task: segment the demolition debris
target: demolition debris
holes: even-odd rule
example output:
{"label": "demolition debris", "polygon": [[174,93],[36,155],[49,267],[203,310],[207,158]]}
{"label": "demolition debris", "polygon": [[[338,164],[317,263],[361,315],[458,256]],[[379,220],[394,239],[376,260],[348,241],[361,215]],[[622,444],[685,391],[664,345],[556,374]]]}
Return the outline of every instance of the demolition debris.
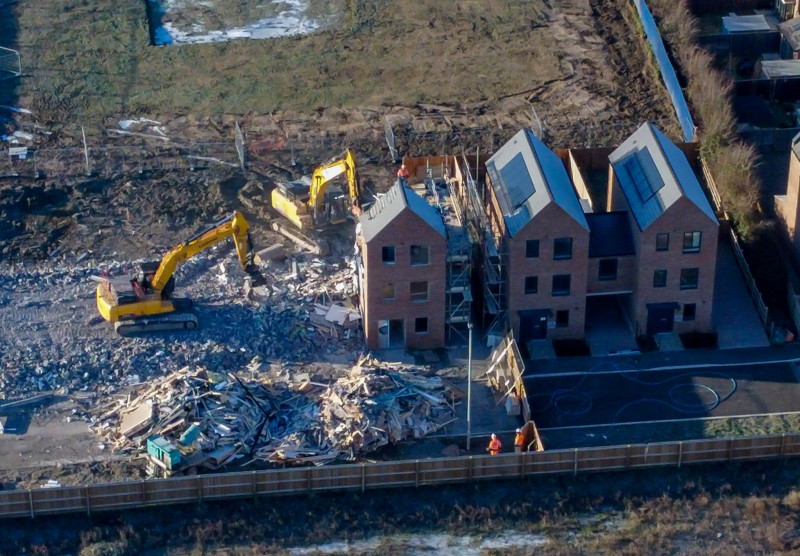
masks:
{"label": "demolition debris", "polygon": [[341,378],[325,383],[323,378],[305,373],[291,373],[284,369],[267,369],[257,358],[238,373],[219,373],[200,368],[184,368],[146,385],[124,399],[115,401],[93,414],[91,429],[103,437],[103,442],[124,453],[147,453],[150,461],[168,475],[200,466],[216,470],[236,459],[258,460],[275,464],[326,464],[336,460],[354,460],[381,447],[407,439],[417,439],[438,431],[455,421],[456,394],[438,376],[428,377],[417,367],[393,363],[383,363],[364,357]]}

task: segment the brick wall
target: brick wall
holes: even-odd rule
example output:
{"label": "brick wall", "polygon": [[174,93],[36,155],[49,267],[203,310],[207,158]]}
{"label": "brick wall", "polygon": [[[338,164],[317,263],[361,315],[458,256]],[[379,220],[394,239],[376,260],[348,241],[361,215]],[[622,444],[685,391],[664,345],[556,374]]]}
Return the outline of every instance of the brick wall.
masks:
{"label": "brick wall", "polygon": [[[379,348],[378,325],[380,320],[401,319],[405,321],[405,347],[413,349],[428,349],[444,347],[445,341],[446,240],[411,210],[407,208],[403,211],[367,244],[362,244],[362,257],[364,268],[366,297],[364,301],[364,324],[367,347],[373,350]],[[410,249],[412,245],[429,245],[429,264],[425,266],[411,266]],[[428,300],[424,302],[411,301],[410,282],[428,282]],[[394,246],[395,264],[385,264],[382,260],[382,250],[383,246]],[[417,318],[428,318],[428,332],[422,334],[415,332],[415,322]],[[394,286],[394,300],[383,299],[383,290],[390,285]]]}
{"label": "brick wall", "polygon": [[[555,203],[550,203],[513,237],[508,240],[508,303],[511,328],[517,338],[521,338],[519,311],[535,309],[550,309],[553,315],[547,321],[554,321],[557,311],[569,310],[569,322],[567,327],[548,328],[547,339],[572,338],[582,338],[584,334],[588,260],[589,232]],[[572,258],[564,260],[554,260],[554,239],[572,237]],[[570,274],[570,296],[552,296],[553,275]],[[527,276],[538,276],[538,292],[534,294],[525,294],[525,280]],[[526,245],[528,240],[539,240],[539,256],[535,258],[526,258]]]}

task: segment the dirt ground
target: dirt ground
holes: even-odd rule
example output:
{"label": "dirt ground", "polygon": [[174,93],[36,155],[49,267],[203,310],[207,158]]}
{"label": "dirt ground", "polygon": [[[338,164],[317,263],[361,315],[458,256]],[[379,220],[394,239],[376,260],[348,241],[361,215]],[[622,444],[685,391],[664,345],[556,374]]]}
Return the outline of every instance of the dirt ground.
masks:
{"label": "dirt ground", "polygon": [[[538,16],[505,38],[491,28],[501,23],[477,20],[471,32],[489,36],[488,50],[472,51],[468,40],[431,22],[431,36],[417,26],[405,40],[416,47],[401,51],[413,58],[391,61],[392,68],[403,68],[408,89],[432,92],[409,103],[393,82],[366,87],[362,98],[306,111],[289,103],[281,110],[227,111],[208,116],[207,105],[198,104],[197,113],[161,100],[135,116],[153,119],[173,143],[233,142],[235,121],[243,128],[248,161],[247,171],[212,163],[191,172],[150,169],[140,172],[83,174],[81,159],[49,164],[38,180],[27,177],[32,161],[24,161],[22,176],[0,176],[0,310],[3,316],[2,364],[7,369],[24,364],[37,371],[37,353],[57,367],[82,359],[81,346],[91,346],[91,353],[107,352],[89,366],[107,383],[136,371],[136,365],[147,364],[157,373],[158,353],[170,353],[170,341],[118,345],[94,314],[91,276],[110,266],[120,269],[139,258],[157,259],[181,239],[232,210],[242,210],[252,226],[257,247],[287,242],[268,229],[275,215],[267,209],[269,189],[276,180],[310,173],[315,166],[351,147],[356,153],[362,185],[371,194],[388,189],[396,168],[386,148],[385,123],[391,124],[401,156],[478,151],[483,159],[522,127],[532,127],[550,147],[615,145],[646,120],[654,121],[673,138],[679,131],[670,105],[626,0],[563,0],[543,3]],[[90,474],[96,479],[137,476],[139,467],[101,461],[115,457],[86,431],[86,421],[65,422],[75,408],[66,402],[34,415],[24,436],[0,436],[0,477],[25,485],[52,478],[75,483]],[[38,97],[27,83],[13,94],[15,104],[34,107],[33,115],[4,111],[4,130],[33,130],[43,163],[49,149],[81,145],[77,122],[84,124],[89,145],[137,147],[156,158],[160,141],[107,133],[130,113],[112,109],[93,120],[86,107],[70,100],[79,118],[49,96]],[[455,53],[465,49],[491,63],[471,67],[469,56],[456,71],[448,73],[447,56],[437,56],[428,72],[418,71],[418,57],[444,46]],[[351,224],[329,239],[335,248],[329,261],[336,261],[353,249]],[[193,344],[200,351],[223,341],[224,330],[203,332]],[[353,47],[350,35],[326,35],[330,48],[341,53]],[[359,35],[356,47],[368,55],[380,47]],[[203,281],[210,262],[187,272],[192,280]],[[455,74],[471,76],[471,84],[452,89]],[[221,320],[226,302],[220,295],[212,308]],[[502,71],[494,67],[501,53],[509,66]],[[530,74],[523,87],[510,74]],[[533,37],[546,40],[529,49],[524,45]],[[253,319],[253,309],[241,309],[241,318]],[[156,134],[147,123],[134,131]],[[8,389],[1,395],[10,400],[20,393]],[[458,9],[473,10],[472,2],[461,2]],[[32,70],[35,76],[47,70],[40,65]],[[184,361],[177,356],[163,368]],[[78,464],[86,459],[99,461],[95,465]],[[42,472],[30,472],[30,466],[41,466]],[[321,88],[339,86],[325,80]]]}

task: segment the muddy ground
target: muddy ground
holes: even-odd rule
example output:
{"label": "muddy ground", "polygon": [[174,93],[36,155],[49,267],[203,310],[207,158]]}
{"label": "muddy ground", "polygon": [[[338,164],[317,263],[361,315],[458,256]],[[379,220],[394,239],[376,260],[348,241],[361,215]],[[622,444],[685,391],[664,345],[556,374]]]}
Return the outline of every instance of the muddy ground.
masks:
{"label": "muddy ground", "polygon": [[[398,30],[413,47],[403,51],[413,58],[392,61],[386,70],[403,74],[409,90],[428,92],[411,102],[394,80],[379,96],[381,78],[364,89],[363,98],[304,110],[287,103],[280,110],[228,110],[208,116],[208,105],[198,104],[198,111],[163,101],[161,83],[150,97],[139,82],[130,85],[141,100],[129,104],[129,98],[92,120],[85,99],[76,102],[69,85],[54,85],[42,58],[31,74],[47,76],[37,89],[26,84],[13,94],[18,104],[33,107],[33,115],[4,111],[4,131],[24,130],[33,133],[40,175],[34,179],[33,157],[0,169],[0,306],[3,316],[0,356],[6,369],[40,355],[66,368],[83,359],[82,348],[109,353],[89,365],[107,383],[136,371],[144,363],[151,373],[181,365],[190,352],[224,344],[226,329],[206,330],[163,367],[159,359],[171,347],[173,339],[121,344],[96,319],[88,277],[111,264],[120,269],[135,259],[156,258],[188,235],[234,209],[242,210],[252,225],[256,245],[291,244],[269,230],[268,192],[275,180],[310,173],[315,166],[351,147],[356,152],[362,184],[370,194],[387,190],[396,169],[386,145],[385,124],[390,123],[400,155],[477,152],[484,158],[522,127],[532,127],[550,147],[616,145],[646,120],[654,121],[676,140],[679,127],[627,0],[566,0],[544,2],[536,20],[505,38],[492,30],[492,22],[476,20],[470,32],[463,36],[431,21],[431,37],[419,28]],[[114,457],[86,432],[85,425],[65,421],[74,408],[67,403],[30,424],[30,436],[19,440],[6,436],[0,445],[12,458],[0,465],[9,480],[28,486],[45,479],[92,475],[110,480],[140,476],[140,467],[104,462],[72,468],[70,462]],[[174,144],[226,143],[224,163],[198,163],[196,170],[172,170]],[[137,116],[157,121],[159,130],[146,123],[132,130],[147,135],[164,134],[170,141],[111,133],[133,105]],[[335,32],[325,37],[335,51],[361,50],[369,58],[381,47]],[[91,157],[112,159],[86,176],[82,150],[65,155],[52,149],[80,147],[82,139],[79,123],[84,125]],[[352,250],[352,223],[330,239],[335,248],[329,261],[336,261]],[[235,121],[242,125],[247,153],[247,170],[237,169],[233,143]],[[531,78],[507,81],[490,67],[504,51],[513,73]],[[456,73],[449,73],[447,51],[471,53],[459,68],[460,87],[452,88]],[[210,310],[221,323],[235,290],[213,297]],[[356,71],[337,64],[328,68],[321,88],[342,86],[328,73]],[[205,262],[186,276],[201,283],[212,263]],[[474,34],[490,36],[489,47],[472,52]],[[435,55],[426,73],[417,64],[422,52]],[[256,310],[238,305],[233,318],[252,318]],[[92,91],[94,77],[87,72],[85,90]],[[228,108],[224,100],[229,93],[221,89],[219,105]],[[251,352],[236,357],[235,364],[245,363]],[[459,9],[472,10],[471,2],[462,2]],[[15,398],[20,392],[5,391],[5,398]],[[259,348],[276,355],[272,345]],[[44,469],[29,469],[25,460]],[[60,99],[51,91],[64,88]],[[130,152],[145,153],[141,161]],[[483,70],[478,62],[492,60]],[[113,157],[128,148],[123,159]],[[526,46],[535,37],[536,49]]]}

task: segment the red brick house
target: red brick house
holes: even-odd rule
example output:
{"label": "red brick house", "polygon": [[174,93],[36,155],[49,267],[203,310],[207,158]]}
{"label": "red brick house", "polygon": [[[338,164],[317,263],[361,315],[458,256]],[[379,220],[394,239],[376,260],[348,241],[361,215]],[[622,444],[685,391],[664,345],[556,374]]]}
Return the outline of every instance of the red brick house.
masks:
{"label": "red brick house", "polygon": [[623,297],[623,307],[637,335],[650,335],[666,332],[712,331],[712,312],[719,224],[699,182],[683,152],[650,123],[645,123],[610,155],[610,185],[608,195],[608,210],[626,212],[629,218],[635,257],[630,296]]}
{"label": "red brick house", "polygon": [[587,299],[596,296],[616,296],[636,335],[712,330],[712,309],[719,223],[684,153],[651,124],[646,123],[610,154],[607,212],[596,213],[578,195],[565,169],[564,162],[529,131],[521,130],[486,162],[485,207],[490,229],[483,254],[484,309],[494,320],[493,328],[507,326],[523,344],[536,339],[583,338],[585,333]]}
{"label": "red brick house", "polygon": [[357,231],[357,259],[360,299],[367,349],[390,348],[430,349],[445,346],[445,321],[446,267],[447,245],[445,225],[438,210],[409,188],[398,182],[365,213],[360,216]]}
{"label": "red brick house", "polygon": [[493,236],[484,257],[484,296],[496,319],[505,320],[521,343],[536,339],[581,338],[584,331],[590,232],[582,207],[560,158],[528,130],[521,130],[486,162],[485,208]]}

